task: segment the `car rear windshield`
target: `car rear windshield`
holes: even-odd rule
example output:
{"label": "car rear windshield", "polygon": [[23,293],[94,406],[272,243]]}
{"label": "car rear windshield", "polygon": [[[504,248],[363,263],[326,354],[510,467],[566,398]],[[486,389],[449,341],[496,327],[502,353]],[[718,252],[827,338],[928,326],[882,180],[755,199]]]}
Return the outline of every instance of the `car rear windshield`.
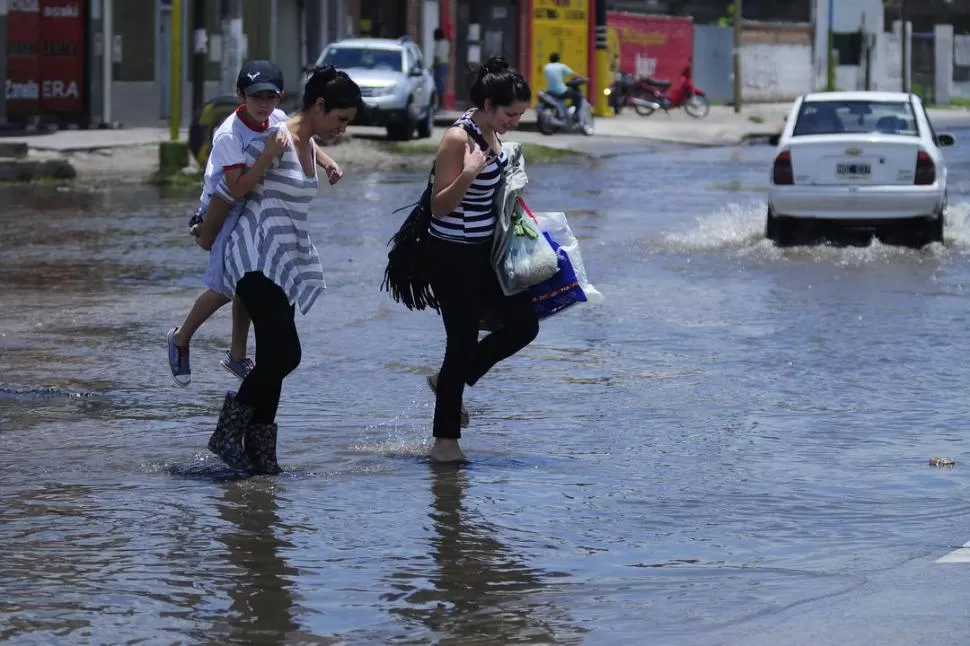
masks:
{"label": "car rear windshield", "polygon": [[919,133],[912,106],[909,102],[843,101],[814,101],[802,103],[792,136],[822,135],[850,133],[874,133],[910,136],[918,136]]}
{"label": "car rear windshield", "polygon": [[368,69],[400,72],[403,68],[401,50],[389,49],[342,47],[330,47],[319,64],[326,65],[332,65],[338,69]]}

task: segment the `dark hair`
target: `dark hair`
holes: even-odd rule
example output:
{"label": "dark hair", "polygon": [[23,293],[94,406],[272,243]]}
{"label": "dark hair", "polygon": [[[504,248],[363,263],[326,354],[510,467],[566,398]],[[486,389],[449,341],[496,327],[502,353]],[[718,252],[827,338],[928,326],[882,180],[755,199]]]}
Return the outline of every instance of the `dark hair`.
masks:
{"label": "dark hair", "polygon": [[433,36],[435,40],[438,40],[445,39],[445,35],[442,29],[437,27],[434,31]]}
{"label": "dark hair", "polygon": [[560,55],[556,52],[554,52],[550,54],[549,59],[551,63],[556,63],[560,61]]}
{"label": "dark hair", "polygon": [[529,102],[531,98],[531,90],[526,80],[518,71],[514,70],[502,56],[492,56],[474,72],[474,77],[470,90],[470,97],[472,104],[479,108],[484,108],[486,100],[490,100],[494,105],[509,106],[517,102]]}
{"label": "dark hair", "polygon": [[311,68],[305,81],[302,102],[302,108],[305,112],[320,98],[324,99],[324,107],[326,113],[336,109],[355,108],[362,109],[361,92],[359,87],[345,72],[336,70],[333,66],[329,66]]}

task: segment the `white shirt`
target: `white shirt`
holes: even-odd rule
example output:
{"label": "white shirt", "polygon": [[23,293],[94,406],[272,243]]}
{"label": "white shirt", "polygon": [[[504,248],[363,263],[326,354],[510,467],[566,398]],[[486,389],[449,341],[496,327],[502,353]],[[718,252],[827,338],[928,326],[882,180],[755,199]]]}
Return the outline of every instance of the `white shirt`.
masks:
{"label": "white shirt", "polygon": [[434,46],[434,64],[447,64],[450,59],[450,42],[446,39],[436,40]]}
{"label": "white shirt", "polygon": [[[239,113],[244,107],[240,106],[236,111],[226,118],[213,135],[212,146],[205,169],[202,195],[200,199],[203,209],[207,208],[213,193],[227,171],[237,168],[247,167],[246,149],[253,140],[265,134],[268,129],[286,120],[287,114],[277,108],[259,130],[254,130],[245,124]],[[229,214],[238,214],[242,208],[241,200],[235,202]]]}

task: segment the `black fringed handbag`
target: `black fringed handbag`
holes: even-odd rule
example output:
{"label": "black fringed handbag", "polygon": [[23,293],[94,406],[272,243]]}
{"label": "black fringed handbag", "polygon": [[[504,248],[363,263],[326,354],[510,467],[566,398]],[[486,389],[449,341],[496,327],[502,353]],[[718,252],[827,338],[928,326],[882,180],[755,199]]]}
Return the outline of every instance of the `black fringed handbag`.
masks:
{"label": "black fringed handbag", "polygon": [[[399,229],[389,241],[388,260],[380,290],[388,292],[394,301],[404,304],[409,310],[423,310],[430,307],[438,312],[439,306],[431,286],[431,276],[430,255],[427,247],[431,217],[431,195],[433,183],[433,168],[427,186],[417,203],[409,206],[413,208]],[[410,207],[404,207],[393,212],[396,213]]]}

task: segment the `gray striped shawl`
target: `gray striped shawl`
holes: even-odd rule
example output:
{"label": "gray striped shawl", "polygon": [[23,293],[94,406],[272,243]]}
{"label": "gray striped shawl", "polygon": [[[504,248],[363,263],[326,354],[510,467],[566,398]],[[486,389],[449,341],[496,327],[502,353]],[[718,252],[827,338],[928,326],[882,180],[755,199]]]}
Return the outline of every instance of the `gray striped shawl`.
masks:
{"label": "gray striped shawl", "polygon": [[[324,277],[319,255],[308,233],[309,205],[319,191],[315,164],[313,178],[305,176],[295,149],[291,144],[273,164],[246,198],[246,204],[238,222],[227,242],[224,258],[225,265],[224,280],[225,294],[233,296],[238,281],[248,272],[261,272],[285,292],[291,305],[296,305],[303,314],[307,313],[325,288]],[[247,168],[251,167],[263,151],[266,136],[252,141],[245,150]],[[231,203],[233,200],[224,177],[215,191],[219,197]],[[266,135],[274,134],[277,128],[271,128]],[[285,123],[278,128],[286,129]]]}

